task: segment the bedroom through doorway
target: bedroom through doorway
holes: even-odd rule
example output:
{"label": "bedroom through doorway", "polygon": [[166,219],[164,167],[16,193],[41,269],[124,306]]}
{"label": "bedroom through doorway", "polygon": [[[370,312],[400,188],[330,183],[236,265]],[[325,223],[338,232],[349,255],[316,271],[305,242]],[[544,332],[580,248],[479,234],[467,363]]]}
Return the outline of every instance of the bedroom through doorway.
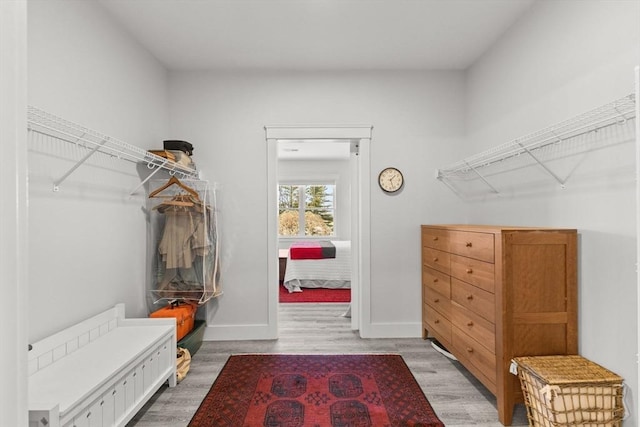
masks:
{"label": "bedroom through doorway", "polygon": [[351,203],[351,168],[354,164],[349,157],[357,155],[358,142],[349,140],[322,141],[289,140],[278,142],[278,238],[279,260],[279,303],[321,303],[330,302],[351,303],[351,229],[350,217]]}
{"label": "bedroom through doorway", "polygon": [[368,233],[362,233],[363,229],[368,230],[369,219],[368,204],[368,180],[369,156],[370,126],[349,127],[331,127],[280,126],[266,127],[269,156],[269,211],[273,214],[269,221],[269,239],[273,254],[269,261],[279,258],[269,275],[270,289],[269,293],[275,331],[277,337],[277,317],[281,298],[303,302],[349,302],[352,329],[360,330],[362,315],[361,310],[363,298],[368,299],[369,268],[368,263],[369,254]]}

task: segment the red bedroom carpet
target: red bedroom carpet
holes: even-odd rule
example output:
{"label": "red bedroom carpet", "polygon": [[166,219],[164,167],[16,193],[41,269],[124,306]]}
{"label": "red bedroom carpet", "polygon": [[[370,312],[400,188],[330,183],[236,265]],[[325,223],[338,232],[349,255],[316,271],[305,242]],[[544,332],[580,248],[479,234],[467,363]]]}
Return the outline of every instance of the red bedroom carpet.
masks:
{"label": "red bedroom carpet", "polygon": [[190,422],[188,427],[222,427],[283,426],[290,427],[315,426],[348,427],[385,426],[444,427],[400,355],[265,355],[249,355],[235,355],[230,357]]}
{"label": "red bedroom carpet", "polygon": [[282,303],[346,303],[350,302],[351,293],[351,289],[326,289],[322,288],[312,289],[304,288],[302,292],[297,292],[289,293],[287,289],[280,283],[279,290],[279,301]]}

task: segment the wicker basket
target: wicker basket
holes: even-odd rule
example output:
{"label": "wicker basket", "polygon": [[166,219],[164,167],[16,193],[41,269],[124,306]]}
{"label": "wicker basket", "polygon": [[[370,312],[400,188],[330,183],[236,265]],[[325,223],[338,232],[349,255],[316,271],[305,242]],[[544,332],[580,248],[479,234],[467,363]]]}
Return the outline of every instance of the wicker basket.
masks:
{"label": "wicker basket", "polygon": [[518,375],[524,396],[529,426],[542,427],[580,426],[597,427],[619,427],[624,414],[623,399],[623,379],[614,373],[578,355],[517,357],[513,359],[518,368]]}

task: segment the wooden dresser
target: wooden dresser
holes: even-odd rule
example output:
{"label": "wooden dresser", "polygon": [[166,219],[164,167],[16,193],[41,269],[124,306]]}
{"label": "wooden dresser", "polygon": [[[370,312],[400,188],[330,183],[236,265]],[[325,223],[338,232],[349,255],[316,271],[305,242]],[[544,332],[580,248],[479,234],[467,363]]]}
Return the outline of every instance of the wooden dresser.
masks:
{"label": "wooden dresser", "polygon": [[510,360],[516,356],[577,354],[577,231],[568,229],[527,228],[473,225],[422,225],[422,252],[423,338],[433,337],[441,343],[480,381],[496,396],[499,419],[505,425],[511,425],[514,404],[523,401],[518,378],[509,372]]}

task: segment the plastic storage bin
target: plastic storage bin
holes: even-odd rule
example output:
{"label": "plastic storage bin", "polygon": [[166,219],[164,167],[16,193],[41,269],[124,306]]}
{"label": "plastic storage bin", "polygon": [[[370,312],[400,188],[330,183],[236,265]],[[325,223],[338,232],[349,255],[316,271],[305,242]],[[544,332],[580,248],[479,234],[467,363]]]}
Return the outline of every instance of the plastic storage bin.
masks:
{"label": "plastic storage bin", "polygon": [[530,426],[541,427],[585,426],[590,427],[603,427],[620,426],[624,415],[623,396],[623,378],[593,362],[578,355],[563,355],[561,356],[546,356],[518,357],[513,359],[522,388]]}
{"label": "plastic storage bin", "polygon": [[191,332],[178,341],[177,346],[188,349],[191,356],[195,355],[195,354],[201,346],[203,342],[203,338],[206,325],[206,321],[196,319],[194,328]]}

